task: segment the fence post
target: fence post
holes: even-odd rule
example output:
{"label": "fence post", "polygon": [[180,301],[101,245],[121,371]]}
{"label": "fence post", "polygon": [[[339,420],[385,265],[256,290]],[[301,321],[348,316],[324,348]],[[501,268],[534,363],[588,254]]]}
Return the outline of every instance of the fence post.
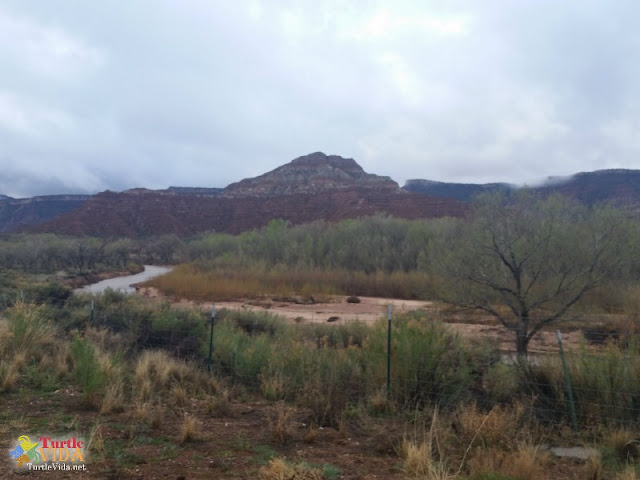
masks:
{"label": "fence post", "polygon": [[207,369],[209,373],[211,370],[212,361],[213,347],[213,332],[215,317],[215,304],[212,304],[211,318],[210,327],[210,341],[209,346],[208,367]]}
{"label": "fence post", "polygon": [[392,310],[392,306],[390,303],[388,306],[388,324],[387,347],[387,383],[386,387],[387,393],[387,399],[390,400],[391,388],[391,328]]}
{"label": "fence post", "polygon": [[90,324],[93,324],[94,318],[94,301],[92,298],[90,306]]}
{"label": "fence post", "polygon": [[569,372],[564,352],[563,347],[562,339],[560,330],[557,330],[557,337],[559,346],[559,350],[562,362],[565,381],[570,412],[572,420],[573,428],[576,433],[578,432],[578,427],[576,411],[575,405],[573,397],[572,389]]}

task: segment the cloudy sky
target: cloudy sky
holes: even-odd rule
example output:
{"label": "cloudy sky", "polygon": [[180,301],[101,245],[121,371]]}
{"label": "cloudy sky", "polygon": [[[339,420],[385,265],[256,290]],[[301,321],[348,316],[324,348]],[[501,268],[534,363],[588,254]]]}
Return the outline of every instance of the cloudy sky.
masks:
{"label": "cloudy sky", "polygon": [[545,177],[606,168],[640,168],[640,3],[636,0],[467,0],[368,1],[364,0],[136,0],[132,1],[40,0],[1,0],[0,11],[0,193],[18,197],[52,193],[120,190],[132,187],[164,188],[171,185],[218,187],[269,171],[299,156],[318,151],[354,158],[367,172],[390,176],[402,185],[409,178],[424,178],[441,181],[534,183]]}

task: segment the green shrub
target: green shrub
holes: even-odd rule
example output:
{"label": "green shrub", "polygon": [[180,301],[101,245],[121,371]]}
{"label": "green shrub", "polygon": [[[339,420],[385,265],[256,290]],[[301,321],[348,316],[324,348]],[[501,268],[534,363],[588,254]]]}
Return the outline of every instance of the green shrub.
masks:
{"label": "green shrub", "polygon": [[[417,313],[399,317],[393,320],[391,349],[391,391],[396,403],[410,409],[431,404],[444,405],[454,405],[465,397],[473,380],[472,367],[469,354],[463,347],[459,336],[438,322],[430,320]],[[383,385],[386,380],[387,336],[387,321],[379,321],[372,329],[364,344],[368,377],[373,379],[377,385]]]}
{"label": "green shrub", "polygon": [[85,340],[76,336],[73,341],[71,347],[71,351],[74,365],[73,372],[74,378],[78,385],[82,388],[86,402],[91,405],[97,405],[100,397],[104,390],[107,380],[107,373],[98,361],[94,347]]}

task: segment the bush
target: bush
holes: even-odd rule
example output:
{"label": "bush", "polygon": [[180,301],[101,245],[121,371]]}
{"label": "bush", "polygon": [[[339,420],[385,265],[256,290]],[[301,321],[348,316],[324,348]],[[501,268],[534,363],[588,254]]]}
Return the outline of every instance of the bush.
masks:
{"label": "bush", "polygon": [[43,285],[37,285],[30,288],[27,292],[27,297],[32,298],[35,303],[40,304],[47,304],[58,307],[64,307],[69,299],[72,295],[73,291],[70,287],[54,282],[50,282]]}
{"label": "bush", "polygon": [[[394,320],[392,325],[391,380],[392,393],[397,403],[410,409],[431,404],[447,406],[454,405],[465,397],[473,380],[471,364],[468,352],[464,349],[458,335],[453,333],[440,323],[429,320],[417,313],[401,316]],[[372,329],[365,342],[364,346],[368,376],[373,377],[379,385],[384,384],[386,377],[387,321],[379,321]]]}
{"label": "bush", "polygon": [[72,356],[74,364],[73,372],[74,378],[83,391],[86,403],[90,405],[96,406],[107,382],[107,374],[98,361],[94,347],[85,340],[76,336],[73,341],[71,347]]}
{"label": "bush", "polygon": [[43,307],[21,302],[18,303],[4,311],[4,315],[8,335],[4,342],[4,348],[8,353],[12,354],[21,353],[26,359],[39,358],[43,353],[43,347],[51,343],[55,330],[52,324],[45,318]]}

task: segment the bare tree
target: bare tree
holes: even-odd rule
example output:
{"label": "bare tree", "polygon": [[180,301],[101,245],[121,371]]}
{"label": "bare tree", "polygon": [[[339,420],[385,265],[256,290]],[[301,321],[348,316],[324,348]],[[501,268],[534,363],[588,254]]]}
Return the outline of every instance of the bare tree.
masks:
{"label": "bare tree", "polygon": [[484,311],[496,317],[504,327],[514,332],[517,354],[526,356],[529,342],[543,328],[561,320],[592,290],[622,271],[635,256],[631,232],[633,226],[622,211],[606,207],[590,208],[573,203],[565,197],[553,196],[546,199],[535,198],[530,192],[522,191],[508,198],[502,194],[483,195],[476,200],[472,218],[463,224],[447,242],[439,265],[445,281],[442,298],[457,306]]}

